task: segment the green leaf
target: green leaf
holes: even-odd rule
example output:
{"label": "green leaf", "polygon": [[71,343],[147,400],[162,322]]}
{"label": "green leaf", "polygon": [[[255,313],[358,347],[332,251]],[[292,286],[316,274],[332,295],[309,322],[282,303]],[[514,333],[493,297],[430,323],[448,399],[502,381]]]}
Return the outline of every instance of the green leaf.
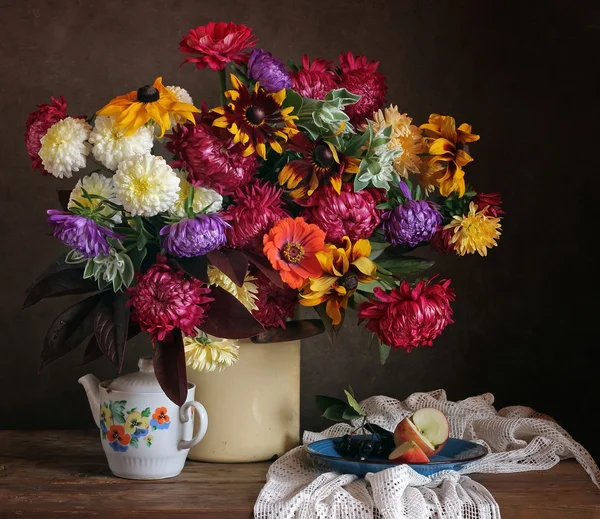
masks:
{"label": "green leaf", "polygon": [[318,395],[315,397],[317,405],[323,414],[329,407],[336,405],[341,405],[346,406],[346,402],[340,399],[333,397],[322,395]]}
{"label": "green leaf", "polygon": [[151,411],[149,407],[148,407],[141,412],[142,417],[150,417],[151,413]]}
{"label": "green leaf", "polygon": [[366,414],[363,410],[358,402],[355,398],[352,393],[352,388],[350,387],[349,386],[348,390],[344,390],[345,393],[348,401],[348,403],[359,415],[360,416],[366,416]]}
{"label": "green leaf", "polygon": [[343,404],[333,405],[326,409],[322,416],[330,420],[335,421],[343,421],[344,419],[343,415],[347,406],[344,402]]}
{"label": "green leaf", "polygon": [[294,112],[293,110],[292,115],[296,115],[301,110],[303,103],[303,98],[297,93],[291,89],[286,89],[286,97],[282,104],[282,107],[285,108],[292,106],[294,107]]}
{"label": "green leaf", "polygon": [[136,271],[140,271],[143,262],[147,254],[147,249],[145,248],[138,250],[137,247],[133,250],[129,251],[128,254],[131,260],[135,272]]}
{"label": "green leaf", "polygon": [[120,401],[112,401],[108,404],[111,411],[114,423],[120,424],[125,423],[124,409],[126,403],[125,399]]}
{"label": "green leaf", "polygon": [[102,439],[106,440],[107,439],[107,435],[106,431],[102,431],[101,433],[102,435]]}
{"label": "green leaf", "polygon": [[433,261],[422,258],[410,256],[399,256],[397,257],[379,258],[376,263],[378,267],[380,267],[396,275],[402,276],[415,275],[428,269],[435,264]]}
{"label": "green leaf", "polygon": [[379,347],[379,352],[380,362],[383,366],[385,364],[388,358],[391,351],[391,346],[384,344],[380,342]]}
{"label": "green leaf", "polygon": [[348,405],[347,404],[342,417],[343,417],[344,420],[349,420],[347,421],[353,420],[359,418],[364,415],[359,414],[352,406]]}
{"label": "green leaf", "polygon": [[134,279],[135,269],[132,261],[130,257],[126,254],[121,254],[120,257],[124,262],[124,268],[121,274],[122,284],[129,288]]}
{"label": "green leaf", "polygon": [[138,445],[139,439],[136,437],[132,438],[131,437],[130,444],[131,446],[135,448],[138,448]]}
{"label": "green leaf", "polygon": [[145,233],[146,232],[140,232],[138,235],[136,245],[138,251],[144,250],[147,244],[147,237]]}
{"label": "green leaf", "polygon": [[343,324],[345,315],[344,308],[340,309],[341,314],[342,318],[340,324],[334,326],[331,319],[326,312],[326,302],[321,304],[313,307],[321,319],[325,327],[326,332],[331,344],[334,345],[335,339],[341,328]]}
{"label": "green leaf", "polygon": [[361,174],[356,174],[354,180],[354,192],[358,192],[364,189],[369,186],[370,182],[366,181],[360,180]]}

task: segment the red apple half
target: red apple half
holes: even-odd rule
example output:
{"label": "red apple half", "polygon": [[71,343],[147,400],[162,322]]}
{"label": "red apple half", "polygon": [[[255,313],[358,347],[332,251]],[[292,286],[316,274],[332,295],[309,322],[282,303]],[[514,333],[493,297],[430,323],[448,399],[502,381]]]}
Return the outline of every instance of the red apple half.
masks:
{"label": "red apple half", "polygon": [[394,432],[394,441],[397,447],[409,442],[414,442],[424,454],[426,456],[432,456],[435,452],[436,448],[435,445],[426,438],[408,416],[398,424]]}
{"label": "red apple half", "polygon": [[440,451],[447,441],[449,436],[449,424],[444,414],[437,409],[431,408],[424,408],[418,410],[412,415],[411,419],[415,426],[419,429],[429,442],[435,446],[435,452]]}
{"label": "red apple half", "polygon": [[410,464],[428,463],[429,459],[418,445],[414,441],[410,441],[404,443],[396,448],[389,456],[389,459],[395,463],[412,463]]}

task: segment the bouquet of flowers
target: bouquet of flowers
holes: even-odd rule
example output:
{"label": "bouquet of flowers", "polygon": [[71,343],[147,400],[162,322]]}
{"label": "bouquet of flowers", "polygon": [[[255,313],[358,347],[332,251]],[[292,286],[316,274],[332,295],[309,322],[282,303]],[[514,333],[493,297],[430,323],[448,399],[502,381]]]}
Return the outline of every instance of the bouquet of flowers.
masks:
{"label": "bouquet of flowers", "polygon": [[[214,22],[190,30],[179,43],[187,63],[217,71],[222,93],[220,106],[195,106],[189,93],[179,86],[164,86],[162,78],[111,100],[90,117],[70,116],[63,96],[41,105],[26,120],[25,143],[34,169],[64,179],[93,163],[94,170],[78,180],[72,191],[57,191],[62,208],[47,210],[47,220],[54,236],[70,248],[29,287],[25,307],[46,298],[72,294],[89,295],[61,313],[50,327],[42,351],[42,367],[86,342],[85,361],[105,355],[120,369],[127,341],[142,330],[152,336],[155,370],[163,389],[175,403],[182,403],[187,392],[185,368],[219,370],[238,359],[236,339],[252,337],[254,341],[292,340],[326,331],[333,338],[342,325],[347,307],[356,308],[360,320],[379,342],[382,363],[391,350],[430,345],[452,320],[453,291],[449,281],[421,275],[433,262],[408,253],[427,245],[442,253],[486,255],[500,237],[501,201],[498,193],[477,193],[466,182],[464,168],[473,160],[469,147],[480,138],[466,122],[457,126],[453,116],[433,114],[419,127],[395,105],[386,105],[386,77],[378,71],[379,63],[351,53],[341,54],[337,63],[304,55],[300,64],[286,64],[259,47],[251,29],[241,24]],[[297,305],[314,307],[319,320],[292,320]]]}

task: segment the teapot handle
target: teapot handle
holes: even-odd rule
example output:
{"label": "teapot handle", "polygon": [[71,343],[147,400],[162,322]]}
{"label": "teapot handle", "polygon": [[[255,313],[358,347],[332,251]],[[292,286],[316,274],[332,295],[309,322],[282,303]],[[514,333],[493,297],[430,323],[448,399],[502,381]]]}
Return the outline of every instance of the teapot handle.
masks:
{"label": "teapot handle", "polygon": [[182,423],[187,423],[193,415],[189,411],[192,406],[197,413],[200,421],[200,425],[198,433],[190,440],[180,440],[178,444],[178,449],[181,450],[189,449],[194,446],[202,440],[206,433],[208,425],[208,416],[206,410],[203,405],[196,401],[188,401],[180,409],[180,419]]}

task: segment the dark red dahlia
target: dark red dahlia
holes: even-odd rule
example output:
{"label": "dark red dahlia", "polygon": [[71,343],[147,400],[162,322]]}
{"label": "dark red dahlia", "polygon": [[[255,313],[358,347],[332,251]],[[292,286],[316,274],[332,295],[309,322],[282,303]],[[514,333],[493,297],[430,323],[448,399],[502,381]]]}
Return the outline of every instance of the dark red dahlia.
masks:
{"label": "dark red dahlia", "polygon": [[257,41],[251,29],[242,24],[236,24],[232,22],[210,22],[205,26],[201,26],[190,30],[188,34],[183,36],[179,46],[180,52],[195,55],[187,58],[183,61],[195,63],[198,69],[202,69],[208,66],[213,70],[221,70],[225,68],[228,62],[233,61],[239,64],[248,62],[248,54],[244,52],[255,45]]}
{"label": "dark red dahlia", "polygon": [[473,198],[473,202],[477,205],[477,212],[487,208],[484,215],[494,217],[498,217],[504,214],[504,212],[501,207],[502,203],[501,196],[499,192],[495,192],[493,193],[479,193]]}
{"label": "dark red dahlia", "polygon": [[173,167],[182,168],[189,173],[188,179],[191,183],[214,189],[220,193],[226,195],[232,194],[236,189],[250,181],[255,173],[257,165],[257,160],[255,156],[243,157],[240,153],[239,145],[235,145],[229,132],[211,126],[209,118],[203,118],[195,113],[196,125],[189,123],[176,126],[171,133],[166,135],[169,140],[164,146],[178,158],[169,164]]}
{"label": "dark red dahlia", "polygon": [[350,117],[353,125],[360,126],[378,110],[384,105],[387,89],[385,76],[377,71],[380,62],[366,60],[366,56],[354,56],[349,52],[339,56],[341,75],[340,88],[345,88],[352,93],[361,97],[357,103],[348,106],[344,109]]}
{"label": "dark red dahlia", "polygon": [[234,195],[234,203],[227,208],[226,214],[230,219],[231,228],[227,232],[228,242],[231,246],[256,251],[262,254],[263,242],[263,237],[278,220],[291,216],[282,206],[283,202],[281,198],[282,190],[269,183],[258,180],[241,188],[237,189]]}
{"label": "dark red dahlia", "polygon": [[67,105],[63,95],[59,98],[51,97],[53,103],[47,104],[43,103],[38,105],[38,109],[30,114],[26,122],[26,127],[24,137],[26,149],[32,163],[32,169],[39,168],[44,176],[49,174],[45,169],[39,156],[39,152],[41,147],[41,139],[52,125],[66,117]]}
{"label": "dark red dahlia", "polygon": [[432,237],[430,241],[430,245],[432,249],[442,253],[447,254],[454,251],[454,244],[451,243],[452,236],[454,235],[454,229],[450,229],[444,230],[444,225],[438,225],[435,233]]}
{"label": "dark red dahlia", "polygon": [[303,55],[302,60],[302,69],[296,72],[291,73],[292,83],[293,89],[301,96],[319,100],[323,100],[327,93],[336,88],[339,82],[339,77],[336,73],[334,64],[324,59],[318,58],[311,63],[308,55]]}
{"label": "dark red dahlia", "polygon": [[365,326],[379,337],[382,343],[395,348],[402,348],[408,351],[413,347],[424,346],[431,346],[433,341],[444,329],[448,324],[452,324],[452,309],[450,304],[455,298],[453,290],[449,286],[451,280],[444,280],[434,284],[431,279],[418,281],[414,286],[403,280],[400,286],[387,293],[377,286],[374,290],[374,297],[360,304],[359,319],[367,319]]}
{"label": "dark red dahlia", "polygon": [[352,242],[365,238],[369,238],[380,223],[380,212],[376,206],[381,197],[376,190],[363,190],[355,193],[351,183],[344,182],[339,196],[331,185],[327,185],[318,191],[309,199],[311,204],[302,215],[307,222],[315,224],[326,232],[326,241],[340,245],[344,236],[348,236]]}
{"label": "dark red dahlia", "polygon": [[285,329],[285,320],[293,317],[293,315],[298,299],[298,291],[289,287],[281,288],[272,283],[266,276],[259,272],[252,273],[256,278],[255,283],[258,289],[258,298],[256,302],[258,309],[253,311],[252,314],[263,326],[268,327],[277,326]]}

